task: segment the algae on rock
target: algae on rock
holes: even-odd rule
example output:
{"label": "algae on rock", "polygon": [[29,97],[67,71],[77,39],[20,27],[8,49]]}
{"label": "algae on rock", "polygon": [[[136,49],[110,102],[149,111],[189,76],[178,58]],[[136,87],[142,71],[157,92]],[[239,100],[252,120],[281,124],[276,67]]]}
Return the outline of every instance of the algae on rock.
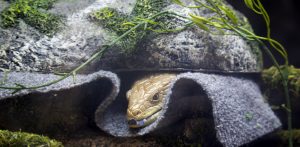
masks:
{"label": "algae on rock", "polygon": [[0,146],[14,146],[18,147],[25,146],[29,147],[34,146],[38,146],[57,147],[63,147],[62,143],[58,142],[59,141],[52,140],[47,137],[34,134],[19,132],[12,132],[8,131],[0,130]]}
{"label": "algae on rock", "polygon": [[[291,91],[294,96],[297,97],[300,95],[300,69],[293,66],[287,66],[289,67],[283,66],[281,66],[281,69],[286,68],[287,73],[283,73],[288,75],[288,83]],[[268,69],[265,69],[262,73],[262,77],[264,81],[271,89],[276,88],[280,88],[281,86],[282,80],[279,72],[277,68],[273,66]]]}
{"label": "algae on rock", "polygon": [[147,19],[151,16],[157,14],[162,11],[163,8],[167,5],[167,1],[163,0],[137,0],[137,1],[130,15],[126,15],[120,12],[115,9],[106,7],[99,10],[94,11],[90,13],[90,17],[93,21],[98,23],[110,31],[118,36],[120,36],[131,29],[138,24],[143,21],[147,21],[147,25],[143,25],[132,31],[127,35],[126,39],[122,39],[119,44],[122,48],[125,53],[129,53],[135,50],[137,44],[146,36],[147,30],[155,29],[154,27],[162,26],[163,21],[149,20]]}
{"label": "algae on rock", "polygon": [[42,9],[47,10],[51,8],[56,0],[15,0],[11,1],[8,2],[10,2],[10,6],[9,6],[2,11],[0,16],[1,20],[1,26],[5,28],[12,27],[18,24],[19,20],[20,19],[24,20],[26,23],[35,28],[41,32],[47,34],[51,34],[55,32],[59,29],[59,25],[61,24],[61,19],[59,16],[46,12],[40,9]]}

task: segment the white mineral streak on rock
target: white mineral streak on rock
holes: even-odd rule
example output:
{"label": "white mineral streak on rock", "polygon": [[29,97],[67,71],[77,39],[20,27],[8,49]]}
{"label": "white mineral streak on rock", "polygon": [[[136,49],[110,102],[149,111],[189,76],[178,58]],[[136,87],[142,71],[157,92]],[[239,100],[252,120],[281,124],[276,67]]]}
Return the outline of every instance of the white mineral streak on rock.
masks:
{"label": "white mineral streak on rock", "polygon": [[[245,66],[253,65],[249,63],[255,63],[257,62],[255,56],[251,51],[251,49],[249,45],[239,36],[231,35],[227,35],[224,37],[223,37],[212,35],[214,39],[221,43],[222,41],[222,46],[223,48],[216,49],[216,55],[220,57],[224,57],[228,59],[227,60],[231,62],[231,67],[229,68],[241,68],[245,69],[250,68]],[[235,65],[242,62],[238,60],[242,60],[246,63],[243,65]],[[242,54],[243,54],[243,58],[237,58]],[[257,68],[255,67],[250,67],[253,68]]]}
{"label": "white mineral streak on rock", "polygon": [[[50,38],[46,37],[39,42],[46,40],[49,42],[47,43],[54,45],[56,49],[63,48],[67,48],[69,49],[75,46],[81,46],[78,48],[83,48],[86,43],[86,39],[97,36],[103,35],[103,31],[104,32],[102,28],[89,21],[88,20],[88,14],[94,10],[98,10],[104,7],[116,7],[116,0],[96,0],[95,2],[86,8],[82,10],[77,13],[74,13],[67,17],[66,29],[63,32],[59,33],[49,40],[49,39]],[[123,12],[130,12],[127,6],[125,10],[124,8],[126,7],[122,7]],[[129,2],[127,2],[122,1],[117,3],[125,3],[119,5],[123,5]]]}
{"label": "white mineral streak on rock", "polygon": [[[103,30],[98,26],[94,24],[87,20],[88,15],[91,11],[102,8],[105,5],[99,0],[88,7],[82,10],[77,13],[74,13],[67,17],[66,27],[63,31],[58,33],[51,38],[47,37],[42,38],[42,39],[35,43],[39,49],[39,47],[45,48],[44,46],[48,46],[51,48],[46,48],[48,50],[47,55],[51,54],[56,53],[51,60],[55,60],[59,62],[61,58],[66,62],[65,64],[77,64],[73,62],[68,63],[65,61],[74,61],[82,59],[90,55],[87,55],[84,48],[87,44],[87,39],[94,37],[99,37],[103,34]],[[91,50],[91,49],[96,50],[95,48],[85,48]],[[73,51],[67,51],[69,50],[75,50]],[[93,53],[90,50],[89,53]],[[73,65],[68,65],[71,66]]]}

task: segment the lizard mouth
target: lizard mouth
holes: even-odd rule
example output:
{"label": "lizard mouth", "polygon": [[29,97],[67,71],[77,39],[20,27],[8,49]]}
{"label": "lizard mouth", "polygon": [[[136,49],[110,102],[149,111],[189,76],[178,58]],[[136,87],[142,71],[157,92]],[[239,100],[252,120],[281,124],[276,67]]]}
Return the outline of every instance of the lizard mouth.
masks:
{"label": "lizard mouth", "polygon": [[160,112],[161,112],[161,109],[158,109],[156,112],[146,118],[138,120],[133,118],[129,119],[128,120],[128,124],[130,128],[141,128],[147,126],[151,124],[156,120],[157,120],[158,117]]}

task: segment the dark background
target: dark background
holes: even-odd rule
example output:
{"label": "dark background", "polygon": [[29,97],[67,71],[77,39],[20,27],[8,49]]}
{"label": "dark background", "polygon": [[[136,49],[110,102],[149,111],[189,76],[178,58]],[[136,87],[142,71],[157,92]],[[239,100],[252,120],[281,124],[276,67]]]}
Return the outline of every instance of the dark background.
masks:
{"label": "dark background", "polygon": [[[300,27],[300,0],[261,0],[265,8],[269,14],[271,21],[271,37],[276,40],[280,42],[285,48],[289,54],[289,58],[290,64],[296,67],[300,68]],[[251,10],[244,5],[244,0],[226,0],[230,3],[238,10],[247,16],[252,25],[253,28],[256,34],[262,36],[266,36],[266,29],[264,21],[262,16],[256,14]],[[272,64],[269,57],[264,56],[265,67],[269,67]],[[273,52],[280,61],[282,61],[280,56],[275,52]],[[279,62],[282,63],[284,62]]]}

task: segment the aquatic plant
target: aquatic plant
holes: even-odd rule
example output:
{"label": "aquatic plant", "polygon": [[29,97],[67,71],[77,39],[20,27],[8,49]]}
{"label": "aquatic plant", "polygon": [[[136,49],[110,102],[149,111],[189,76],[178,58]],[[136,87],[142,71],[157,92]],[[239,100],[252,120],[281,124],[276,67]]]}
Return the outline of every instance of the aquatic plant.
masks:
{"label": "aquatic plant", "polygon": [[278,135],[282,143],[282,146],[286,146],[286,145],[289,141],[290,137],[289,139],[289,134],[292,133],[293,135],[292,139],[295,144],[295,146],[299,146],[300,144],[300,130],[298,129],[294,129],[291,131],[280,131],[275,135]]}
{"label": "aquatic plant", "polygon": [[5,28],[12,27],[18,24],[19,23],[19,19],[23,19],[26,23],[35,28],[41,32],[49,35],[55,32],[59,29],[59,25],[61,24],[61,19],[59,16],[49,13],[45,12],[39,9],[43,9],[47,10],[51,8],[56,0],[10,0],[10,6],[3,10],[0,15],[1,19],[1,26]]}
{"label": "aquatic plant", "polygon": [[[271,67],[267,69],[264,69],[262,73],[262,77],[264,81],[271,89],[278,88],[282,88],[282,84],[281,86],[282,81],[279,70],[274,66]],[[293,66],[289,66],[287,67],[288,73],[288,84],[290,88],[290,92],[292,93],[294,97],[299,97],[300,95],[300,69]],[[286,67],[284,67],[284,66],[280,66],[281,69]]]}
{"label": "aquatic plant", "polygon": [[[249,41],[256,41],[261,45],[278,70],[284,90],[286,99],[286,111],[288,115],[288,129],[291,133],[292,128],[291,119],[292,117],[291,112],[291,108],[288,85],[288,55],[283,46],[275,40],[271,38],[270,23],[270,19],[260,0],[244,0],[245,4],[253,11],[263,17],[266,23],[267,33],[266,37],[256,35],[254,32],[250,31],[248,26],[240,20],[232,9],[224,4],[222,0],[206,0],[205,3],[199,0],[192,0],[198,5],[192,6],[187,6],[179,0],[171,0],[175,3],[183,7],[186,7],[192,9],[199,9],[204,7],[216,14],[209,18],[202,17],[195,14],[189,14],[190,17],[186,17],[176,13],[175,12],[163,11],[162,7],[165,2],[164,0],[137,0],[137,3],[131,16],[126,16],[112,9],[107,8],[94,12],[91,17],[99,21],[99,23],[116,33],[116,38],[107,44],[102,46],[98,51],[85,62],[73,70],[68,73],[64,73],[61,77],[56,80],[40,85],[32,86],[28,86],[18,83],[13,87],[0,86],[0,88],[11,89],[15,93],[25,89],[35,89],[48,86],[59,82],[70,76],[75,77],[77,72],[96,58],[101,58],[110,47],[124,41],[129,38],[130,42],[133,41],[129,47],[125,45],[125,52],[131,53],[138,42],[149,33],[164,33],[180,31],[188,27],[196,25],[201,29],[215,34],[226,35],[226,30],[229,30],[235,33],[229,35],[238,35]],[[266,44],[267,43],[285,59],[284,67],[280,68],[279,64]],[[164,24],[172,24],[172,19],[179,19],[186,23],[183,24],[181,28],[175,28],[172,26]],[[293,147],[292,138],[292,133],[289,134],[289,146]]]}
{"label": "aquatic plant", "polygon": [[19,147],[24,146],[28,146],[28,147],[33,146],[37,146],[56,147],[63,147],[62,143],[58,142],[59,141],[52,140],[47,137],[42,136],[34,134],[21,132],[13,132],[2,130],[0,130],[0,146]]}
{"label": "aquatic plant", "polygon": [[[98,23],[106,29],[116,34],[117,38],[131,29],[135,26],[141,23],[145,23],[144,24],[131,31],[127,35],[125,39],[125,37],[119,40],[118,45],[120,45],[122,50],[126,53],[132,53],[136,49],[136,45],[144,38],[151,33],[165,33],[183,30],[183,28],[176,28],[176,26],[171,23],[175,17],[169,15],[176,13],[166,12],[162,15],[158,15],[152,19],[147,19],[150,17],[160,12],[168,3],[164,0],[138,0],[133,9],[132,14],[128,15],[123,14],[114,9],[110,8],[103,8],[99,10],[93,11],[90,15],[91,20]],[[183,26],[187,26],[189,23]]]}

